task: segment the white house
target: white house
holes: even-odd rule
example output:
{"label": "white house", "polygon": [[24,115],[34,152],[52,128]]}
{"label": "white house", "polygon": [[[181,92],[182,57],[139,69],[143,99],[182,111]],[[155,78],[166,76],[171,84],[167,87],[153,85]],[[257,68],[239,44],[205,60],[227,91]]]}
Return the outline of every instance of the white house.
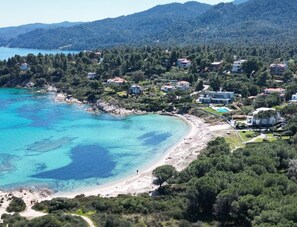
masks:
{"label": "white house", "polygon": [[20,66],[20,70],[25,71],[29,70],[29,65],[26,63],[22,63]]}
{"label": "white house", "polygon": [[175,86],[168,84],[166,84],[161,87],[161,91],[166,92],[167,92],[175,90]]}
{"label": "white house", "polygon": [[283,64],[271,64],[270,67],[270,74],[273,75],[282,75],[287,68],[288,68],[287,64],[281,63]]}
{"label": "white house", "polygon": [[297,93],[295,94],[293,94],[291,100],[289,101],[293,102],[297,102]]}
{"label": "white house", "polygon": [[180,81],[176,83],[176,88],[179,90],[188,90],[190,87],[190,83],[186,81]]}
{"label": "white house", "polygon": [[96,73],[92,72],[89,72],[86,77],[89,79],[93,79],[96,78]]}
{"label": "white house", "polygon": [[181,58],[177,60],[177,66],[183,68],[187,68],[191,66],[191,61],[185,58]]}
{"label": "white house", "polygon": [[242,59],[244,60],[234,61],[232,68],[232,72],[238,73],[236,72],[241,72],[242,68],[242,64],[248,60],[246,60]]}
{"label": "white house", "polygon": [[141,94],[142,93],[142,89],[141,86],[137,85],[132,85],[129,89],[129,93],[132,94]]}
{"label": "white house", "polygon": [[210,67],[211,72],[212,71],[216,71],[220,70],[221,66],[222,68],[223,62],[224,61],[219,61],[221,62],[213,62]]}
{"label": "white house", "polygon": [[271,108],[267,108],[263,107],[255,110],[252,114],[252,116],[247,116],[247,122],[246,122],[248,126],[272,126],[279,122],[280,118],[280,115],[275,109]]}

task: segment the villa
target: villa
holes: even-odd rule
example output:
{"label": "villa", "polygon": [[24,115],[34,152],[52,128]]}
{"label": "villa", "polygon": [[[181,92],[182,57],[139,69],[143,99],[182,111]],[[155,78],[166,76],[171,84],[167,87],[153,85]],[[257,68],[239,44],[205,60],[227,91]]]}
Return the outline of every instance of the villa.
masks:
{"label": "villa", "polygon": [[219,61],[221,62],[213,62],[210,67],[211,72],[212,71],[216,71],[220,70],[223,64],[223,61]]}
{"label": "villa", "polygon": [[107,82],[108,84],[121,85],[125,84],[127,81],[125,79],[118,77],[116,77],[112,79],[108,79]]}
{"label": "villa", "polygon": [[247,116],[247,120],[246,122],[248,126],[272,126],[279,122],[280,118],[280,115],[275,109],[271,108],[266,108],[262,107],[255,110],[252,114],[252,116]]}
{"label": "villa", "polygon": [[288,68],[287,64],[271,64],[270,67],[270,74],[273,75],[279,76],[283,74],[284,71]]}
{"label": "villa", "polygon": [[191,66],[191,61],[185,58],[181,58],[177,60],[177,66],[183,68],[187,68]]}
{"label": "villa", "polygon": [[161,91],[166,92],[167,92],[175,90],[175,86],[168,84],[166,84],[161,87]]}
{"label": "villa", "polygon": [[285,92],[286,90],[282,88],[267,88],[264,90],[264,94],[266,95],[274,93],[278,93],[280,97],[284,97],[285,96]]}
{"label": "villa", "polygon": [[30,67],[29,66],[27,63],[23,63],[20,65],[20,69],[21,71],[25,71],[29,70]]}
{"label": "villa", "polygon": [[246,60],[242,59],[244,60],[234,61],[232,68],[232,72],[237,73],[242,71],[242,64],[248,60]]}
{"label": "villa", "polygon": [[220,92],[222,91],[217,92],[211,91],[207,91],[204,95],[200,96],[198,100],[200,103],[207,104],[213,103],[213,104],[217,103],[218,104],[228,104],[234,101],[234,92]]}
{"label": "villa", "polygon": [[180,81],[176,83],[176,89],[181,90],[188,90],[190,87],[190,83],[186,81]]}
{"label": "villa", "polygon": [[293,102],[297,102],[297,93],[295,94],[293,94],[291,100],[289,101]]}
{"label": "villa", "polygon": [[142,90],[141,86],[137,85],[132,85],[129,89],[129,93],[132,94],[137,94],[135,95],[142,94]]}
{"label": "villa", "polygon": [[89,72],[86,77],[88,78],[86,79],[95,79],[96,77],[96,73],[92,72]]}

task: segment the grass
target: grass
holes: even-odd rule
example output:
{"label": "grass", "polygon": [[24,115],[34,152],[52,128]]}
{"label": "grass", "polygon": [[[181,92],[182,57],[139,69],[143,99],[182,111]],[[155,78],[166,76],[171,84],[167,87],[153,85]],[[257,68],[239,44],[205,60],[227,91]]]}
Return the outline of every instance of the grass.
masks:
{"label": "grass", "polygon": [[96,211],[93,211],[83,212],[82,209],[78,209],[75,213],[75,214],[83,216],[91,217],[92,215],[96,213]]}
{"label": "grass", "polygon": [[235,150],[239,148],[243,148],[245,146],[242,141],[241,139],[236,132],[231,132],[230,134],[224,137],[227,144],[229,144],[231,150]]}
{"label": "grass", "polygon": [[239,131],[239,133],[244,141],[246,142],[257,136],[258,136],[258,134],[252,131]]}
{"label": "grass", "polygon": [[126,97],[127,95],[127,91],[120,91],[122,92],[117,92],[117,95],[120,97]]}
{"label": "grass", "polygon": [[263,138],[257,138],[254,142],[256,143],[260,143],[263,142]]}

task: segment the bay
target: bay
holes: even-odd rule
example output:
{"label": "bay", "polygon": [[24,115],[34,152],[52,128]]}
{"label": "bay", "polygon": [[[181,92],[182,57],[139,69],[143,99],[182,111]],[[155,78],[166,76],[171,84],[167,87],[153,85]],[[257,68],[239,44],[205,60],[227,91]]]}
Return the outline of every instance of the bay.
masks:
{"label": "bay", "polygon": [[0,88],[0,189],[12,189],[22,187],[48,187],[58,192],[76,191],[83,188],[112,182],[136,173],[135,171],[155,162],[162,157],[167,150],[185,136],[189,131],[188,125],[179,118],[154,114],[134,115],[119,118],[108,114],[95,115],[86,111],[87,105],[72,105],[53,102],[53,95],[40,93],[33,90]]}

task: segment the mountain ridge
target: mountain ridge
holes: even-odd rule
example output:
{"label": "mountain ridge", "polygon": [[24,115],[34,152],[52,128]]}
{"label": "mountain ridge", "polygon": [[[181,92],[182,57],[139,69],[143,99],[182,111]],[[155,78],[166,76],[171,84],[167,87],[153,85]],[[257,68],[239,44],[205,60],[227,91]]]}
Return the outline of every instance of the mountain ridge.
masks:
{"label": "mountain ridge", "polygon": [[61,27],[69,27],[73,26],[84,23],[82,22],[73,22],[63,21],[65,22],[53,23],[48,24],[46,23],[34,23],[17,26],[12,26],[0,28],[0,36],[2,40],[8,40],[16,37],[21,34],[27,33],[34,30],[39,29],[51,29]]}
{"label": "mountain ridge", "polygon": [[196,2],[178,3],[157,6],[142,12],[116,18],[109,18],[92,22],[85,23],[65,28],[58,28],[45,30],[39,29],[20,35],[16,38],[9,41],[11,47],[16,47],[50,49],[55,49],[65,46],[77,50],[110,47],[125,45],[151,45],[156,43],[163,44],[184,44],[207,43],[234,42],[241,42],[245,41],[258,43],[265,42],[276,42],[276,40],[291,41],[296,39],[297,27],[296,1],[284,0],[280,2],[277,0],[249,0],[244,3],[239,4],[227,3],[221,3],[214,6]]}

